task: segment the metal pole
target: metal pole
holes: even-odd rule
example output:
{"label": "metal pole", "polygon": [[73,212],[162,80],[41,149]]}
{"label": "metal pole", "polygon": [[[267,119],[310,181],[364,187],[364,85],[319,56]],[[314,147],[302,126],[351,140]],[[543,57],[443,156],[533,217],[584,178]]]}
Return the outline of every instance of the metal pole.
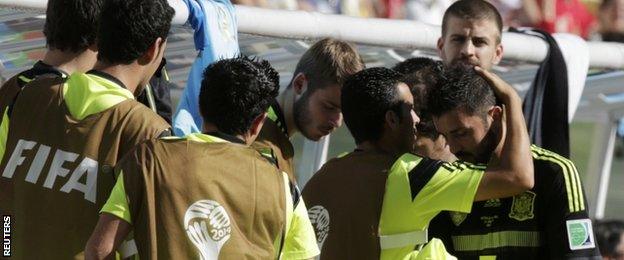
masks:
{"label": "metal pole", "polygon": [[609,115],[601,122],[597,123],[594,132],[594,136],[593,140],[597,140],[592,149],[592,156],[589,164],[588,171],[586,176],[588,193],[587,192],[590,212],[594,219],[603,219],[606,205],[608,188],[612,165],[614,147],[615,147],[617,124]]}
{"label": "metal pole", "polygon": [[[397,48],[420,49],[424,48],[435,49],[437,40],[441,31],[439,26],[433,26],[409,20],[402,20],[350,17],[342,15],[323,14],[314,12],[278,10],[236,5],[236,10],[239,32],[274,37],[297,39],[315,39],[323,37],[332,37],[357,43]],[[542,39],[517,33],[504,32],[502,39],[505,50],[504,59],[537,62],[542,61],[546,55],[548,46]],[[624,44],[618,43],[588,42],[591,68],[624,68]],[[48,0],[0,0],[0,7],[17,8],[44,11]],[[173,19],[173,24],[180,25],[184,24],[188,18],[189,13],[185,3],[181,0],[168,0],[170,5],[177,11]]]}

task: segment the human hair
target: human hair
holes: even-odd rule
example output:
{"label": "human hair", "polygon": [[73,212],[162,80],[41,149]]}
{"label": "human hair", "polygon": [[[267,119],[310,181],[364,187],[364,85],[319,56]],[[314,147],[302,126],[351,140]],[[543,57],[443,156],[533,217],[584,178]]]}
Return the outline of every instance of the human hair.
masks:
{"label": "human hair", "polygon": [[155,41],[159,37],[164,41],[167,37],[171,25],[171,21],[174,14],[174,9],[168,5],[167,0],[106,0],[102,10],[102,17],[98,33],[98,60],[113,64],[128,64],[142,56]]}
{"label": "human hair", "polygon": [[482,0],[459,0],[455,2],[445,11],[442,22],[442,37],[446,36],[448,21],[451,16],[465,20],[473,21],[486,19],[487,20],[494,21],[497,27],[498,31],[497,43],[501,43],[501,37],[503,25],[502,18],[497,9],[489,2]]}
{"label": "human hair", "polygon": [[342,89],[341,97],[342,111],[345,123],[355,140],[357,145],[365,141],[375,141],[380,139],[383,133],[383,128],[386,112],[390,110],[401,116],[401,105],[403,102],[399,99],[398,94],[397,86],[400,82],[402,75],[388,68],[377,67],[365,69],[347,78]]}
{"label": "human hair", "polygon": [[414,103],[415,111],[420,112],[425,108],[426,108],[425,87],[433,87],[436,83],[440,75],[443,71],[443,63],[439,61],[436,61],[430,58],[422,57],[415,58],[411,58],[398,63],[392,68],[403,76],[401,81],[410,87],[412,94],[414,97]]}
{"label": "human hair", "polygon": [[403,75],[402,80],[409,87],[414,98],[414,108],[420,119],[420,121],[417,126],[418,134],[433,139],[437,138],[439,134],[436,129],[431,116],[428,110],[426,95],[427,89],[435,86],[444,69],[443,63],[426,57],[417,57],[408,59],[397,64],[392,68]]}
{"label": "human hair", "polygon": [[279,85],[279,74],[268,61],[242,56],[220,60],[208,66],[204,71],[199,98],[199,105],[204,121],[214,124],[221,132],[231,135],[238,135],[246,133],[250,128],[253,120],[266,111],[274,98],[278,95]]}
{"label": "human hair", "polygon": [[488,108],[495,105],[497,101],[493,91],[488,83],[471,68],[459,67],[446,70],[440,78],[435,86],[427,89],[427,102],[428,110],[435,118],[456,109],[461,109],[469,115],[476,115],[486,119]]}
{"label": "human hair", "polygon": [[[413,57],[415,58],[410,58],[400,62],[396,64],[392,69],[400,73],[400,74],[407,75],[421,70],[427,68],[432,68],[441,70],[443,65],[440,61],[437,61],[427,57]],[[409,83],[403,82],[409,85]]]}
{"label": "human hair", "polygon": [[295,76],[302,72],[309,81],[308,88],[311,94],[315,89],[323,88],[331,84],[337,84],[342,85],[347,77],[365,68],[364,62],[353,45],[347,42],[331,38],[324,38],[311,46],[301,57],[296,66],[294,73]]}
{"label": "human hair", "polygon": [[62,51],[81,52],[96,43],[96,38],[102,4],[102,0],[49,0],[47,5],[45,26],[43,30],[48,48]]}
{"label": "human hair", "polygon": [[595,220],[594,223],[594,228],[596,237],[596,241],[600,252],[603,257],[616,257],[621,256],[622,252],[618,252],[617,249],[618,245],[623,242],[621,239],[624,232],[624,222],[620,220]]}

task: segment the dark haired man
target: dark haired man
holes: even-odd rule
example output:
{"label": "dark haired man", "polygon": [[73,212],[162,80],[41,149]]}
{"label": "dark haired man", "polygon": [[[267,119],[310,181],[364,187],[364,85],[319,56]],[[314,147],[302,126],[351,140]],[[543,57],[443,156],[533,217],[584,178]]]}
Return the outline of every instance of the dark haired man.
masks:
{"label": "dark haired man", "polygon": [[[441,238],[451,253],[462,259],[478,259],[489,256],[504,259],[568,259],[595,258],[599,256],[587,211],[587,204],[580,179],[573,162],[555,153],[532,145],[532,162],[535,172],[535,186],[530,190],[512,197],[475,202],[471,213],[445,212],[432,221],[431,233]],[[436,127],[446,138],[451,150],[459,159],[474,163],[485,163],[498,160],[504,156],[503,148],[497,144],[507,141],[505,133],[515,127],[524,128],[523,126],[513,126],[502,119],[503,107],[498,103],[489,83],[480,77],[471,69],[457,69],[448,71],[435,87],[428,89],[428,110],[432,115]]]}
{"label": "dark haired man", "polygon": [[97,213],[110,193],[116,178],[112,170],[120,158],[137,144],[169,132],[167,123],[146,107],[133,100],[135,95],[140,92],[161,62],[171,21],[174,11],[165,0],[144,1],[140,0],[108,0],[103,3],[97,36],[99,49],[98,60],[94,70],[84,73],[78,71],[65,78],[61,77],[39,78],[21,91],[12,108],[17,117],[12,118],[6,145],[6,153],[0,165],[2,186],[9,186],[12,190],[10,196],[0,196],[0,209],[20,220],[12,228],[13,256],[19,259],[71,259],[81,252],[97,220]]}
{"label": "dark haired man", "polygon": [[489,70],[502,59],[503,53],[503,47],[501,43],[502,29],[502,18],[494,6],[486,1],[480,0],[459,0],[451,5],[445,12],[442,23],[442,34],[437,43],[439,54],[444,63],[447,67],[460,66],[479,66],[485,69]]}
{"label": "dark haired man", "polygon": [[43,32],[46,38],[47,50],[42,61],[37,62],[31,69],[24,71],[11,78],[0,87],[0,158],[2,158],[5,151],[6,140],[8,133],[8,128],[13,101],[24,86],[39,76],[44,75],[48,77],[58,77],[65,78],[74,72],[85,72],[92,69],[97,59],[96,34],[102,0],[87,0],[83,1],[63,0],[50,0],[47,5],[46,18]]}
{"label": "dark haired man", "polygon": [[293,165],[294,149],[289,139],[297,132],[301,133],[306,139],[316,141],[332,132],[342,124],[340,93],[345,78],[359,71],[364,68],[364,63],[352,44],[331,38],[327,38],[319,41],[310,47],[303,55],[296,66],[292,80],[286,89],[269,108],[269,119],[263,128],[254,146],[263,153],[271,154],[276,160],[279,168],[288,173],[292,180],[296,179]]}
{"label": "dark haired man", "polygon": [[266,110],[277,95],[279,88],[279,74],[265,61],[257,61],[244,57],[217,61],[205,70],[200,93],[200,110],[203,116],[203,133],[194,133],[182,138],[165,138],[144,143],[122,161],[117,169],[120,177],[110,198],[103,209],[103,213],[86,249],[88,259],[110,258],[121,241],[132,229],[138,246],[139,256],[146,259],[166,258],[171,259],[242,259],[246,258],[273,259],[280,257],[287,259],[308,259],[318,254],[313,231],[307,215],[291,214],[293,207],[304,213],[306,209],[298,194],[290,194],[297,188],[291,184],[287,175],[277,169],[259,153],[248,146],[255,140],[267,116]]}
{"label": "dark haired man", "polygon": [[530,162],[529,142],[521,111],[520,99],[512,88],[493,75],[484,71],[484,76],[495,83],[498,93],[508,107],[506,117],[510,126],[517,127],[507,132],[506,142],[502,144],[506,153],[499,160],[485,167],[479,167],[459,161],[452,164],[417,156],[410,152],[414,149],[415,125],[420,121],[413,109],[413,97],[408,86],[401,81],[402,75],[392,70],[384,68],[372,68],[359,72],[346,80],[341,99],[346,124],[355,139],[357,147],[353,152],[343,157],[331,160],[306,184],[303,194],[310,207],[309,214],[321,248],[321,259],[408,259],[405,257],[421,257],[425,259],[445,259],[447,255],[439,239],[429,242],[426,232],[429,221],[442,210],[454,209],[463,212],[470,212],[471,202],[519,194],[532,186],[532,166]]}
{"label": "dark haired man", "polygon": [[456,161],[456,157],[451,153],[444,137],[437,132],[434,125],[430,114],[428,113],[426,103],[426,89],[435,85],[443,69],[442,63],[425,57],[420,57],[416,58],[410,58],[395,65],[393,69],[403,75],[402,82],[409,86],[414,99],[414,109],[421,120],[417,125],[416,139],[414,153],[428,158],[450,162]]}

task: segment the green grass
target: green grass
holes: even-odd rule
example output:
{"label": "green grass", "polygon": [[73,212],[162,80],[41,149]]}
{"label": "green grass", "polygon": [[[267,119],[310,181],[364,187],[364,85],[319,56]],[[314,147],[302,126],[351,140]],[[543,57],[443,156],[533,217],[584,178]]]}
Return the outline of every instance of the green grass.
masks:
{"label": "green grass", "polygon": [[[593,140],[595,123],[586,123],[576,122],[571,124],[570,129],[571,151],[571,159],[576,165],[582,180],[586,180],[589,174],[600,174],[597,172],[589,172],[588,168],[593,144],[598,140]],[[605,211],[605,218],[621,218],[624,214],[624,158],[619,158],[614,155],[607,197],[607,201]],[[617,139],[616,145],[617,149],[621,148],[623,143],[621,139]],[[585,185],[585,190],[588,191],[587,185]]]}

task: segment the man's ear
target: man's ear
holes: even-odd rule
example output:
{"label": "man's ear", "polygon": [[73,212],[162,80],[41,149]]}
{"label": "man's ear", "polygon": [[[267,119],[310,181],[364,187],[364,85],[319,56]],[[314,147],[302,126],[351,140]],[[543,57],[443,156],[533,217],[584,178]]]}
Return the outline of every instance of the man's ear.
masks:
{"label": "man's ear", "polygon": [[385,123],[389,128],[393,130],[399,128],[400,120],[398,116],[394,111],[390,110],[387,110],[385,114]]}
{"label": "man's ear", "polygon": [[150,63],[159,56],[160,53],[164,47],[163,42],[164,44],[164,40],[162,38],[158,37],[149,47],[138,60],[139,65],[146,65]]}
{"label": "man's ear", "polygon": [[294,90],[297,95],[302,95],[307,89],[309,82],[307,78],[304,73],[300,72],[294,77],[292,85],[293,85]]}
{"label": "man's ear", "polygon": [[87,48],[92,51],[94,52],[98,52],[98,48],[97,43],[92,43],[94,44],[89,45]]}
{"label": "man's ear", "polygon": [[496,47],[495,54],[493,62],[493,64],[497,64],[502,60],[504,51],[502,43],[498,43]]}
{"label": "man's ear", "polygon": [[488,111],[488,115],[495,121],[499,121],[502,119],[502,115],[503,111],[501,106],[495,105],[496,106],[492,106]]}
{"label": "man's ear", "polygon": [[249,131],[249,135],[255,140],[255,139],[261,130],[265,121],[267,117],[267,113],[266,112],[259,115],[255,118],[253,120]]}
{"label": "man's ear", "polygon": [[444,41],[443,37],[440,37],[437,42],[438,55],[441,57],[442,57],[442,49],[444,45]]}

